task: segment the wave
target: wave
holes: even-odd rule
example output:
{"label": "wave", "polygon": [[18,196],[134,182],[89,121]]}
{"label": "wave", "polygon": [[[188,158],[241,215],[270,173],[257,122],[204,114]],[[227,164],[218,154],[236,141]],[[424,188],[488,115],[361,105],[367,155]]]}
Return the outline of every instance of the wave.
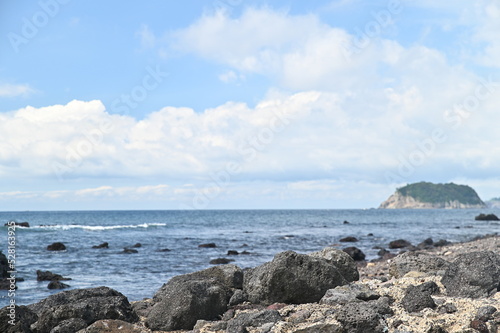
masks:
{"label": "wave", "polygon": [[144,224],[130,225],[117,225],[105,226],[99,225],[95,226],[91,225],[80,225],[76,224],[64,225],[44,225],[34,226],[30,228],[24,228],[27,229],[34,229],[63,230],[80,229],[94,231],[98,231],[120,229],[140,228],[159,227],[163,227],[168,225],[165,223],[142,223]]}

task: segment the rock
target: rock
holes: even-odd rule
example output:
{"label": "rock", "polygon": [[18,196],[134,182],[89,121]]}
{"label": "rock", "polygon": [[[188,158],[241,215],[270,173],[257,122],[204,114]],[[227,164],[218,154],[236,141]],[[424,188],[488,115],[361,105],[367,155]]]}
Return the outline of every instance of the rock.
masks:
{"label": "rock", "polygon": [[248,296],[244,291],[240,289],[236,289],[230,299],[228,304],[230,305],[228,306],[233,306],[244,303],[245,302],[248,300]]}
{"label": "rock", "polygon": [[228,263],[233,262],[236,260],[232,259],[222,258],[219,258],[211,260],[210,261],[209,263],[213,265],[219,265],[230,264]]}
{"label": "rock", "polygon": [[[14,225],[18,227],[22,227],[29,228],[30,226],[29,222],[14,222]],[[12,226],[12,224],[6,223],[5,222],[4,226]]]}
{"label": "rock", "polygon": [[239,252],[234,250],[229,250],[227,253],[227,255],[239,255]]}
{"label": "rock", "polygon": [[472,298],[487,297],[497,291],[499,287],[500,275],[500,256],[490,251],[475,252],[460,254],[453,263],[450,264],[441,280],[446,289],[448,295],[455,297],[468,297]]}
{"label": "rock", "polygon": [[342,238],[338,241],[341,242],[356,242],[359,240],[355,237],[349,236],[347,237]]}
{"label": "rock", "polygon": [[171,252],[171,250],[167,248],[163,248],[165,249],[160,249],[156,251],[158,252]]}
{"label": "rock", "polygon": [[500,219],[494,214],[481,214],[477,216],[476,215],[475,220],[482,221],[500,221]]}
{"label": "rock", "polygon": [[497,312],[497,308],[493,307],[495,306],[487,305],[489,306],[484,306],[478,309],[477,313],[476,314],[475,319],[480,320],[484,322],[486,322],[492,319],[493,319],[493,314]]}
{"label": "rock", "polygon": [[[277,310],[271,310],[267,309],[258,312],[244,313],[240,313],[235,317],[229,320],[227,324],[227,332],[236,333],[246,333],[250,331],[246,328],[258,328],[267,324],[271,323],[273,324],[281,320],[281,316]],[[273,326],[271,325],[269,329]]]}
{"label": "rock", "polygon": [[138,253],[138,250],[128,248],[124,248],[124,249],[121,253],[129,254],[133,254]]}
{"label": "rock", "polygon": [[326,260],[333,264],[340,272],[345,279],[349,282],[358,281],[359,279],[359,274],[356,263],[352,257],[344,251],[330,247],[327,247],[320,251],[308,254],[313,257],[321,258]]}
{"label": "rock", "polygon": [[433,247],[434,246],[434,242],[432,238],[428,238],[426,239],[417,245],[417,248],[422,249],[429,249]]}
{"label": "rock", "polygon": [[[126,297],[120,293],[110,288],[104,287],[97,288],[83,289],[78,289],[62,292],[52,295],[37,303],[27,306],[30,310],[37,314],[38,320],[31,327],[34,333],[39,333],[50,332],[60,325],[67,325],[67,320],[74,319],[78,320],[71,323],[82,322],[77,319],[83,319],[87,326],[100,319],[118,319],[130,322],[134,322],[138,321],[138,317],[134,312]],[[60,327],[58,332],[63,332]],[[66,332],[76,332],[74,331],[63,331]]]}
{"label": "rock", "polygon": [[99,245],[93,246],[92,247],[92,248],[97,249],[105,248],[109,248],[109,246],[108,242],[105,242]]}
{"label": "rock", "polygon": [[10,277],[10,274],[7,272],[10,271],[10,267],[9,266],[7,257],[3,254],[1,250],[0,251],[0,279]]}
{"label": "rock", "polygon": [[374,291],[364,284],[348,284],[350,285],[339,286],[333,289],[329,289],[322,298],[319,303],[322,304],[333,305],[340,304],[342,305],[353,302],[361,302],[379,299],[380,295]]}
{"label": "rock", "polygon": [[56,242],[52,244],[47,246],[47,250],[50,251],[61,251],[66,250],[66,246],[62,243],[60,242]]}
{"label": "rock", "polygon": [[141,333],[145,331],[137,325],[133,324],[120,320],[112,320],[106,319],[104,320],[100,320],[95,322],[91,325],[84,329],[77,332],[78,333]]}
{"label": "rock", "polygon": [[137,243],[132,246],[130,247],[135,248],[141,248],[142,246],[142,244],[141,243]]}
{"label": "rock", "polygon": [[355,333],[380,333],[387,332],[388,328],[383,316],[389,314],[393,314],[389,306],[389,300],[385,297],[375,301],[347,304],[341,307],[335,315],[335,317],[342,325],[344,329],[344,332]]}
{"label": "rock", "polygon": [[233,288],[241,288],[243,279],[243,273],[240,268],[234,265],[227,265],[223,266],[218,266],[194,273],[177,276],[173,278],[160,288],[156,293],[153,299],[154,304],[146,319],[146,325],[153,330],[167,330],[192,329],[198,320],[212,320],[216,319],[226,311],[228,302],[233,294]]}
{"label": "rock", "polygon": [[441,258],[432,255],[416,252],[406,252],[400,255],[399,255],[392,260],[389,266],[389,274],[397,278],[402,277],[409,272],[413,271],[432,274],[439,275],[443,275],[450,263]]}
{"label": "rock", "polygon": [[246,255],[250,255],[251,253],[245,250],[246,251],[244,251],[239,254]]}
{"label": "rock", "polygon": [[433,299],[431,295],[439,291],[439,287],[433,282],[428,282],[417,286],[413,286],[411,285],[406,289],[405,294],[401,302],[403,307],[406,311],[410,313],[415,312],[419,312],[425,308],[434,308],[437,306]]}
{"label": "rock", "polygon": [[400,239],[392,241],[389,244],[389,248],[392,249],[396,249],[403,248],[411,246],[411,243],[403,239]]}
{"label": "rock", "polygon": [[64,320],[51,330],[50,333],[71,333],[76,332],[83,329],[87,327],[88,325],[85,320],[84,320],[80,318],[69,318],[71,319]]}
{"label": "rock", "polygon": [[454,304],[450,303],[446,303],[444,304],[439,306],[437,310],[439,312],[437,313],[446,314],[446,313],[449,314],[454,313],[458,311],[457,307]]}
{"label": "rock", "polygon": [[59,281],[52,281],[48,284],[47,288],[52,290],[55,289],[62,289],[69,288],[70,286]]}
{"label": "rock", "polygon": [[55,274],[49,271],[44,271],[38,270],[36,271],[37,277],[37,281],[56,281],[67,280],[71,280],[71,278],[66,278],[58,274]]}
{"label": "rock", "polygon": [[[14,306],[12,309],[7,306],[0,310],[0,332],[5,333],[32,333],[30,325],[37,321],[38,317],[35,313],[25,306]],[[8,322],[14,319],[15,326]]]}
{"label": "rock", "polygon": [[472,320],[470,326],[472,328],[477,331],[481,333],[490,333],[486,323],[482,321],[478,320]]}
{"label": "rock", "polygon": [[312,256],[302,254],[298,254],[292,251],[286,251],[276,255],[272,261],[245,272],[244,279],[244,289],[247,294],[250,302],[258,304],[270,304],[278,302],[299,304],[319,301],[328,289],[331,289],[348,282],[337,268],[330,261]]}
{"label": "rock", "polygon": [[350,224],[350,222],[346,220],[342,222],[344,223],[342,224]]}
{"label": "rock", "polygon": [[207,244],[201,244],[197,246],[200,248],[215,248],[218,246],[214,243],[205,243]]}
{"label": "rock", "polygon": [[440,239],[440,240],[434,243],[435,248],[436,247],[440,247],[444,246],[449,245],[452,243],[444,239]]}
{"label": "rock", "polygon": [[361,250],[356,247],[348,247],[341,250],[351,256],[354,261],[361,261],[365,260],[366,256],[365,255]]}

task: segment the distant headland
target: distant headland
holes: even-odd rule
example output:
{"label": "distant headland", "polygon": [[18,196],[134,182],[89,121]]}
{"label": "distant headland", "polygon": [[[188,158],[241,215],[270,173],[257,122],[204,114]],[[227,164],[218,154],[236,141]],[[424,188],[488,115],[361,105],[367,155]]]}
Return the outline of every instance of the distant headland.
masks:
{"label": "distant headland", "polygon": [[428,182],[418,182],[420,183],[409,184],[396,190],[397,191],[378,207],[384,209],[434,209],[438,208],[455,209],[484,208],[486,207],[485,203],[482,201],[474,189],[466,185],[458,185],[453,183],[441,184],[436,184]]}

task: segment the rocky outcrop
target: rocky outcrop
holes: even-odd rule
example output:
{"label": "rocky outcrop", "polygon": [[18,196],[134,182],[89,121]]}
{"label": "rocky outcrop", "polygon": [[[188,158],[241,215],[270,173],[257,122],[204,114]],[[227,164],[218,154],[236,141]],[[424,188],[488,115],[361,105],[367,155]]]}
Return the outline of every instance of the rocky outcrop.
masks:
{"label": "rocky outcrop", "polygon": [[244,290],[248,295],[248,300],[254,303],[269,304],[277,302],[284,303],[292,303],[299,304],[319,301],[328,289],[348,283],[348,282],[334,264],[327,260],[303,254],[298,254],[292,251],[286,251],[276,255],[272,261],[250,270],[245,273],[244,280]]}
{"label": "rocky outcrop", "polygon": [[467,297],[472,298],[487,297],[493,293],[497,292],[500,288],[500,256],[492,252],[475,252],[462,254],[452,263],[448,267],[441,281],[445,287],[448,295],[458,297]]}
{"label": "rocky outcrop", "polygon": [[62,243],[60,242],[56,242],[47,246],[47,250],[50,251],[61,251],[66,250],[66,246]]}
{"label": "rocky outcrop", "polygon": [[117,319],[129,322],[137,322],[138,318],[125,296],[115,290],[105,287],[98,287],[100,288],[79,289],[67,291],[52,295],[45,299],[27,307],[30,311],[36,314],[37,320],[31,326],[32,333],[61,332],[75,332],[84,328],[98,320],[103,319]]}
{"label": "rocky outcrop", "polygon": [[482,221],[500,221],[500,219],[494,214],[481,214],[477,216],[476,215],[475,220]]}
{"label": "rocky outcrop", "polygon": [[406,252],[400,255],[399,255],[392,260],[389,267],[389,273],[396,278],[401,278],[406,274],[413,271],[423,273],[429,273],[439,275],[443,275],[449,264],[450,263],[439,257],[423,253],[415,252]]}
{"label": "rocky outcrop", "polygon": [[71,280],[71,278],[66,278],[58,274],[53,273],[49,271],[44,271],[38,270],[36,271],[37,277],[37,281],[54,281]]}
{"label": "rocky outcrop", "polygon": [[397,191],[392,195],[379,206],[379,209],[477,209],[486,207],[484,204],[466,204],[462,203],[457,200],[453,200],[449,201],[434,203],[424,202],[418,200],[410,196],[406,196],[401,194],[401,193]]}

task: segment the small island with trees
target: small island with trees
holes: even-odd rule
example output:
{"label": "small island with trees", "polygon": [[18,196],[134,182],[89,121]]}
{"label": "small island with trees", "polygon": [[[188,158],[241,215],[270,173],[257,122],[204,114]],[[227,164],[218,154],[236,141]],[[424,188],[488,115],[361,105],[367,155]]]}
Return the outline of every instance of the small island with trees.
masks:
{"label": "small island with trees", "polygon": [[466,185],[458,185],[453,183],[441,184],[436,184],[428,182],[418,182],[420,183],[409,184],[403,187],[397,189],[395,193],[382,203],[379,208],[386,209],[434,209],[438,208],[457,209],[482,208],[486,207],[485,203],[482,201],[474,189]]}

